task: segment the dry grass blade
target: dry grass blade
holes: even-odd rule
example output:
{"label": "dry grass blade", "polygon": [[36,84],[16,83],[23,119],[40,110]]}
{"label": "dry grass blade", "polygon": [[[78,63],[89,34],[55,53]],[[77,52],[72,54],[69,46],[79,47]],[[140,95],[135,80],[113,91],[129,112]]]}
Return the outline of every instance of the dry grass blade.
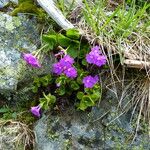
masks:
{"label": "dry grass blade", "polygon": [[[124,110],[128,111],[129,109],[133,107],[131,119],[130,118],[131,122],[134,117],[135,112],[137,109],[138,113],[138,116],[136,122],[136,127],[135,134],[133,140],[133,142],[136,138],[138,130],[139,130],[141,119],[145,122],[149,123],[149,130],[150,128],[150,82],[149,78],[145,77],[144,79],[137,79],[137,81],[133,82],[126,90],[128,91],[129,89],[137,92],[131,93],[132,99],[130,101],[129,105],[124,106],[123,109]],[[127,97],[130,95],[126,95]],[[149,135],[150,137],[150,132]]]}
{"label": "dry grass blade", "polygon": [[1,145],[3,145],[3,143],[6,139],[8,144],[10,143],[14,145],[16,149],[17,148],[21,145],[23,146],[23,150],[25,150],[29,148],[27,147],[31,147],[32,144],[33,148],[35,143],[34,140],[35,139],[33,131],[30,129],[29,128],[26,124],[16,121],[10,120],[0,120],[0,127]]}

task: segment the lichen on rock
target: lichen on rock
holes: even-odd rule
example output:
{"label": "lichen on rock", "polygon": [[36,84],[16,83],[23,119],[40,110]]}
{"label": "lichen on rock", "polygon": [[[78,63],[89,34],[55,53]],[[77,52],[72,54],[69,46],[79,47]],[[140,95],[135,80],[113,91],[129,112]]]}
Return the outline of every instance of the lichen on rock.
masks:
{"label": "lichen on rock", "polygon": [[51,68],[52,62],[51,58],[50,57],[48,61],[47,59],[44,60],[42,69],[38,70],[32,69],[33,68],[27,66],[25,62],[22,59],[22,52],[29,52],[29,53],[34,51],[37,50],[40,44],[40,35],[39,26],[35,17],[30,18],[30,20],[27,16],[23,15],[20,15],[16,17],[8,16],[10,15],[0,12],[0,47],[1,45],[0,52],[0,91],[5,90],[16,90],[18,82],[20,82],[25,78],[31,79],[33,75],[37,73],[38,74],[49,73]]}
{"label": "lichen on rock", "polygon": [[[144,131],[142,127],[139,131],[136,140],[132,142],[133,136],[135,135],[134,128],[136,125],[136,120],[133,121],[134,125],[131,125],[130,119],[131,115],[131,111],[118,117],[118,107],[117,100],[115,96],[109,89],[105,96],[105,99],[103,99],[100,107],[93,107],[91,112],[86,112],[77,111],[71,107],[68,108],[60,114],[58,113],[53,113],[42,117],[36,124],[34,128],[36,135],[36,144],[38,150],[50,150],[48,149],[55,150],[55,149],[62,150],[66,149],[73,150],[71,149],[84,150],[93,150],[114,149],[137,149],[139,145],[140,149],[148,150],[150,146],[149,143],[147,131]],[[110,104],[109,100],[112,100]],[[113,119],[114,121],[110,123]],[[135,112],[135,116],[137,115]]]}

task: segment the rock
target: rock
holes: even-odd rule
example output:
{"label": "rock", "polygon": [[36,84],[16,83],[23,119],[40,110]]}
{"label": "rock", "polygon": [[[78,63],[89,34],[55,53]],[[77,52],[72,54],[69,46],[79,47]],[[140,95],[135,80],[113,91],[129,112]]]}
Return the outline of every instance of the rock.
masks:
{"label": "rock", "polygon": [[70,109],[61,115],[51,116],[43,116],[43,118],[39,120],[39,121],[35,127],[35,131],[37,140],[37,149],[40,150],[50,150],[48,149],[55,150],[61,150],[69,148],[74,149],[82,150],[83,149],[93,148],[94,149],[102,145],[102,140],[97,138],[102,136],[102,130],[98,131],[89,126],[87,122],[89,119],[88,115],[85,116],[85,113],[77,112],[73,109]]}
{"label": "rock", "polygon": [[0,8],[2,8],[8,4],[9,2],[9,0],[1,0],[0,3]]}
{"label": "rock", "polygon": [[34,130],[36,137],[36,150],[62,150],[66,149],[73,150],[92,150],[115,149],[135,149],[139,147],[145,150],[149,150],[150,148],[148,137],[148,132],[143,130],[142,128],[138,131],[138,135],[135,141],[131,144],[135,129],[130,123],[131,111],[121,116],[117,119],[110,123],[118,115],[118,111],[117,107],[118,105],[114,95],[110,91],[105,95],[105,99],[101,103],[100,107],[93,107],[91,112],[84,112],[78,111],[71,107],[66,110],[60,114],[55,114],[45,115],[35,124]]}
{"label": "rock", "polygon": [[31,67],[27,66],[25,62],[22,59],[22,52],[32,52],[37,49],[40,43],[40,35],[36,18],[33,17],[32,19],[27,17],[23,15],[21,15],[17,17],[13,17],[3,13],[0,13],[0,92],[2,93],[5,91],[15,91],[19,82],[23,82],[25,79],[29,80],[33,77],[32,76],[37,74],[39,75],[50,72],[53,60],[49,57],[48,59],[46,58],[43,59],[44,61],[42,65],[42,69],[32,69]]}
{"label": "rock", "polygon": [[0,8],[2,8],[6,6],[9,2],[14,2],[12,3],[18,4],[18,0],[0,0]]}
{"label": "rock", "polygon": [[10,0],[10,2],[17,4],[18,4],[18,0]]}

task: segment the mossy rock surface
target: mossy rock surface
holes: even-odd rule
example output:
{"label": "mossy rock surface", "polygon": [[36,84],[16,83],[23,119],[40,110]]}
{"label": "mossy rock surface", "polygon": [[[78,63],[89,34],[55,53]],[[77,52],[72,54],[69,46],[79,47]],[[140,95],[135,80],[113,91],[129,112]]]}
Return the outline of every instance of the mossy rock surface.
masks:
{"label": "mossy rock surface", "polygon": [[[132,142],[135,132],[135,120],[133,120],[132,125],[130,121],[131,115],[132,110],[122,115],[116,119],[115,118],[119,115],[118,108],[118,104],[114,94],[110,91],[107,91],[104,96],[100,107],[93,107],[91,112],[86,112],[78,111],[71,107],[66,109],[65,111],[54,114],[44,115],[36,124],[34,130],[36,134],[37,144],[37,150],[66,150],[64,149],[73,150],[100,150],[109,149],[113,150],[125,149],[125,150],[129,149],[133,149],[149,150],[150,148],[148,134],[146,126],[144,127],[141,126],[138,132],[136,139],[132,144]],[[137,112],[133,115],[136,119]],[[113,119],[114,121],[110,123]]]}
{"label": "mossy rock surface", "polygon": [[40,45],[40,36],[39,25],[35,17],[33,17],[29,19],[27,16],[23,15],[19,15],[18,17],[14,17],[10,16],[9,15],[4,13],[0,13],[0,65],[0,91],[3,92],[4,90],[8,91],[13,90],[11,91],[16,90],[18,82],[22,82],[24,78],[25,79],[31,79],[33,75],[40,74],[49,73],[51,69],[52,61],[53,60],[49,56],[48,59],[42,59],[44,60],[42,69],[32,69],[31,67],[27,66],[25,62],[22,59],[22,52],[30,52],[28,53],[35,51]]}

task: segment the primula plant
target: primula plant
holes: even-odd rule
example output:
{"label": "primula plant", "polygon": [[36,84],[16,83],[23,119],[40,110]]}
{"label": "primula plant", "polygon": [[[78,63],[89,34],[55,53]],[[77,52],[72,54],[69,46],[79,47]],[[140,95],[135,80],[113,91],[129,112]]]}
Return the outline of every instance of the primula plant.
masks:
{"label": "primula plant", "polygon": [[36,68],[40,68],[41,66],[37,58],[32,54],[28,53],[24,53],[23,56],[24,61],[25,60],[27,64],[31,65],[31,66]]}
{"label": "primula plant", "polygon": [[74,59],[69,56],[70,55],[65,55],[64,57],[59,60],[59,62],[54,64],[53,67],[53,72],[57,74],[58,75],[64,74],[69,78],[73,78],[77,77],[77,72],[74,66],[73,67]]}
{"label": "primula plant", "polygon": [[[86,42],[81,40],[80,36],[78,31],[74,29],[69,29],[65,35],[61,34],[51,33],[47,35],[43,35],[43,40],[49,50],[53,51],[55,55],[57,62],[53,64],[52,69],[52,73],[48,75],[41,77],[35,77],[33,84],[33,92],[38,92],[42,91],[43,95],[43,98],[40,98],[38,106],[31,107],[31,111],[35,116],[40,117],[41,109],[46,110],[55,105],[57,105],[59,99],[67,99],[72,103],[80,110],[85,110],[89,107],[94,106],[98,100],[100,100],[101,96],[100,77],[99,73],[102,66],[106,64],[106,56],[103,55],[99,45],[96,45],[92,47]],[[38,68],[42,66],[36,57],[31,54],[23,54],[23,58],[27,63],[33,67]]]}

